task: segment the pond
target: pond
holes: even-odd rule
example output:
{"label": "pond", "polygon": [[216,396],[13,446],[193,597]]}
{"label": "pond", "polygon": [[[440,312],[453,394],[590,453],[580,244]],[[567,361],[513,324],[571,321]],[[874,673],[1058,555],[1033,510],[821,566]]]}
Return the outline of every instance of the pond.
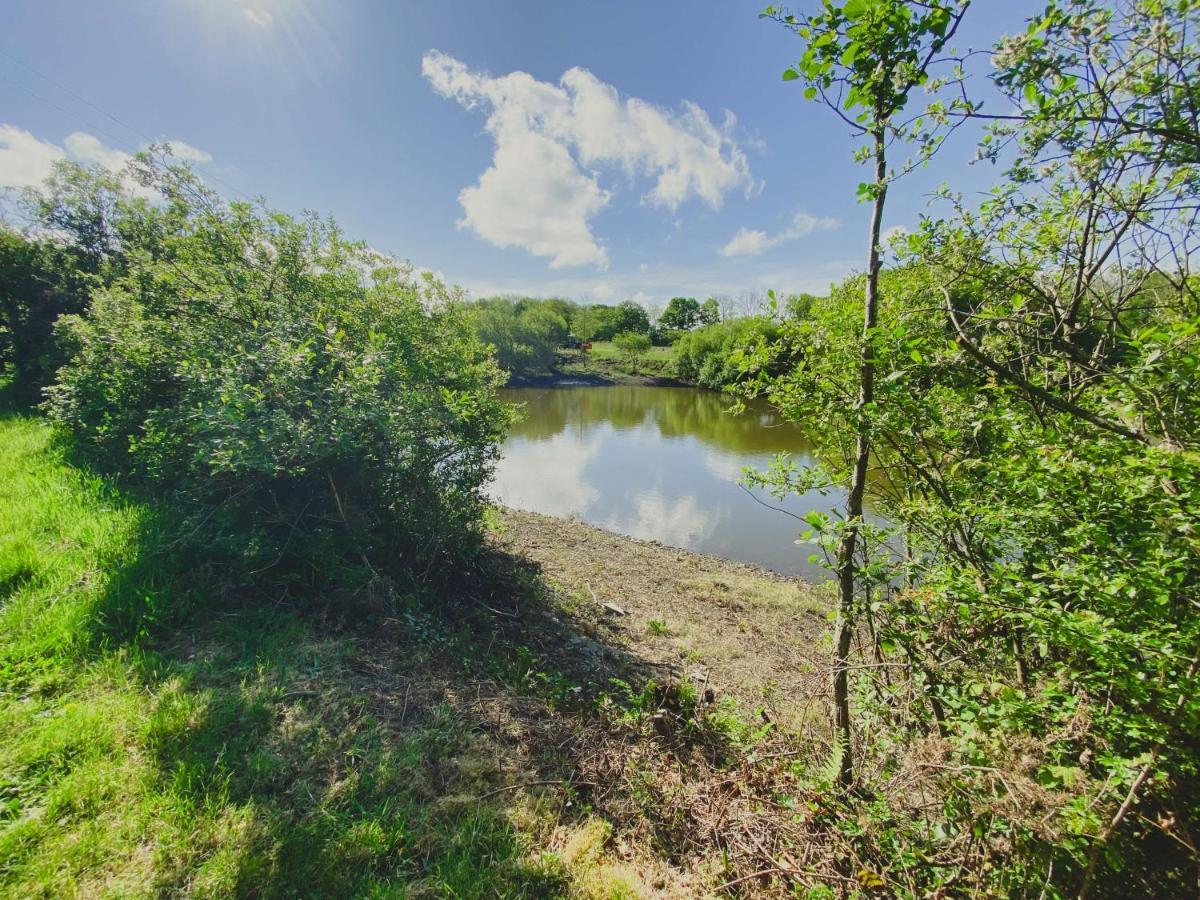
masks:
{"label": "pond", "polygon": [[[738,416],[727,411],[731,400],[719,393],[688,387],[584,386],[508,389],[504,398],[524,405],[524,417],[506,440],[491,495],[504,505],[554,516],[573,516],[616,532],[690,550],[761,565],[781,573],[819,579],[828,576],[823,564],[807,560],[818,548],[794,543],[805,524],[764,506],[737,484],[745,467],[764,469],[781,451],[791,453],[798,463],[808,462],[810,445],[801,430],[760,401]],[[800,515],[814,509],[829,511],[843,502],[841,493],[813,493],[779,502],[764,492],[755,492],[762,501]]]}

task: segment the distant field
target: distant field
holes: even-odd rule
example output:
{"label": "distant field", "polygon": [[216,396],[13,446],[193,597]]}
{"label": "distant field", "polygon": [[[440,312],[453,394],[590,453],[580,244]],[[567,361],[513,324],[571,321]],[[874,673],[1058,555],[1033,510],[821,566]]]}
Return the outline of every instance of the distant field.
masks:
{"label": "distant field", "polygon": [[674,377],[674,369],[675,351],[673,346],[652,347],[649,352],[634,363],[611,342],[594,342],[588,351],[565,350],[560,352],[564,371],[569,373],[596,374],[610,378],[626,376]]}
{"label": "distant field", "polygon": [[[639,367],[662,369],[672,364],[675,356],[675,351],[673,346],[656,347],[651,348],[649,352],[639,361]],[[605,361],[613,361],[625,365],[627,357],[611,342],[594,342],[588,354],[595,359]]]}

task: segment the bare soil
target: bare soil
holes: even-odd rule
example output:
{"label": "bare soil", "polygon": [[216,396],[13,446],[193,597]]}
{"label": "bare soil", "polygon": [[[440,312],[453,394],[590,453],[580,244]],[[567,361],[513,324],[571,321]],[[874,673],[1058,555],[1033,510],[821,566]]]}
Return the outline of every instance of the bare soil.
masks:
{"label": "bare soil", "polygon": [[760,710],[782,725],[799,726],[815,699],[824,695],[823,669],[828,653],[823,643],[831,601],[824,589],[738,562],[696,554],[606,531],[575,519],[561,519],[510,509],[503,511],[503,527],[495,542],[500,548],[536,563],[559,593],[561,616],[572,618],[581,655],[594,657],[599,669],[615,647],[675,680],[689,679],[718,694],[731,694],[747,709]]}

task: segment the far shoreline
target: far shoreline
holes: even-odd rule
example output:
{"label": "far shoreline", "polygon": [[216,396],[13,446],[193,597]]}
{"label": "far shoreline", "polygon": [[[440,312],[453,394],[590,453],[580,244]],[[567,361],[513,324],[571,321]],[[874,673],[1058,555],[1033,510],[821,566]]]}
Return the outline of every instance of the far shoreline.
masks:
{"label": "far shoreline", "polygon": [[604,374],[593,372],[554,372],[538,375],[512,375],[506,386],[510,388],[602,387],[613,386],[690,387],[704,390],[703,387],[670,376],[638,375],[624,373]]}

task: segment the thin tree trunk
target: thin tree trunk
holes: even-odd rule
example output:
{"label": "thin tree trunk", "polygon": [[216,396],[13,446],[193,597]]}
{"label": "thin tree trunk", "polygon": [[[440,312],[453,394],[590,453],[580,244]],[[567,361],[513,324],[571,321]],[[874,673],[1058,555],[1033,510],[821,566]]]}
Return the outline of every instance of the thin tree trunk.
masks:
{"label": "thin tree trunk", "polygon": [[865,408],[873,402],[875,368],[873,346],[873,331],[876,325],[878,304],[878,289],[881,260],[879,245],[882,220],[887,191],[885,138],[883,129],[873,132],[876,194],[873,203],[864,308],[864,327],[860,349],[860,386],[856,410],[858,414],[855,458],[845,517],[845,525],[837,551],[837,571],[839,607],[835,631],[835,653],[833,669],[833,690],[836,738],[841,747],[839,782],[844,788],[853,784],[854,768],[850,707],[848,667],[854,622],[855,554],[862,515],[870,452],[869,436],[861,417]]}

